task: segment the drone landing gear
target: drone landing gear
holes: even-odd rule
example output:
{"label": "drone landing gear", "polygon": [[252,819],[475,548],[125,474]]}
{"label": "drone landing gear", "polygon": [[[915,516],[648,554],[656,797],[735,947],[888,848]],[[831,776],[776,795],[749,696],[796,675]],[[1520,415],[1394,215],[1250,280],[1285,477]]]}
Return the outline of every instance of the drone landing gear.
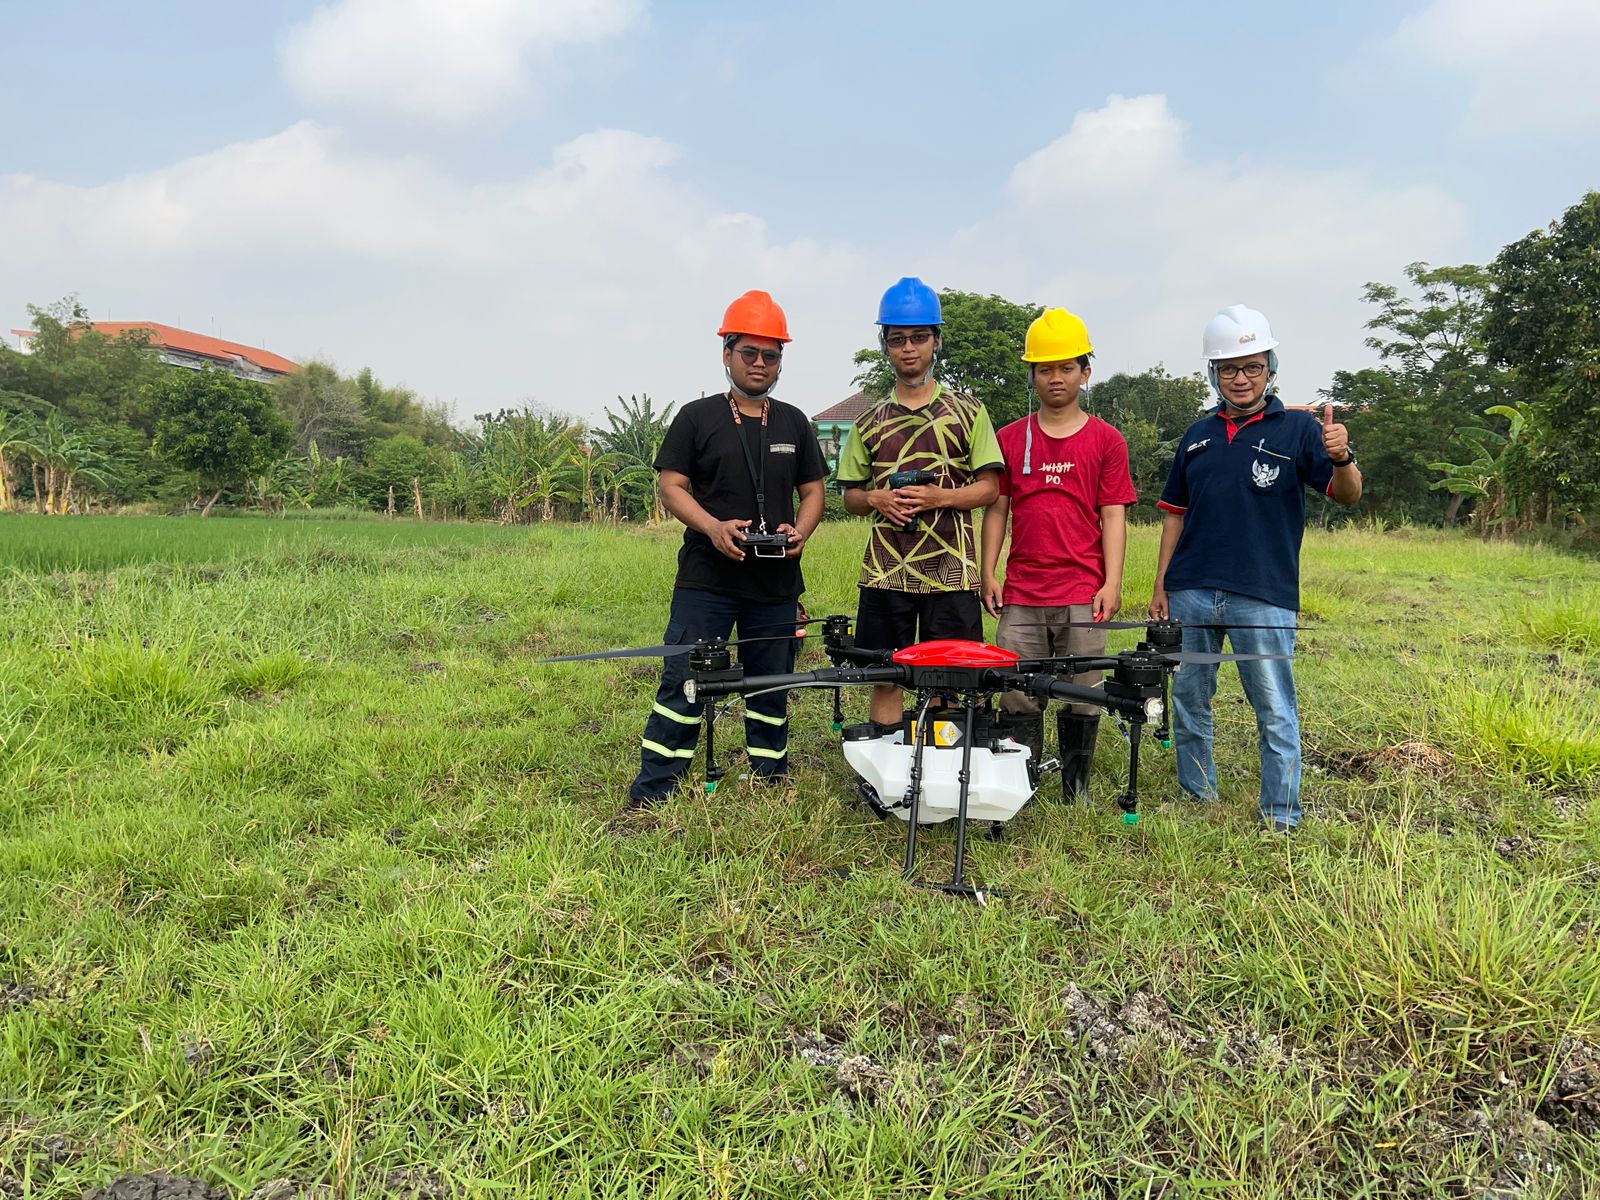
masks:
{"label": "drone landing gear", "polygon": [[[924,701],[916,721],[917,737],[910,770],[910,783],[904,800],[910,809],[903,878],[917,886],[965,897],[985,906],[990,896],[1002,896],[1007,893],[1000,889],[981,887],[965,879],[965,859],[971,777],[971,760],[976,722],[977,699],[970,692],[962,697],[963,722],[962,757],[958,778],[959,783],[955,857],[952,878],[946,883],[915,879],[916,847],[921,787],[923,751],[935,741],[933,722],[928,719],[933,697]],[[990,838],[994,838],[996,829],[1004,829],[998,822],[990,826]]]}
{"label": "drone landing gear", "polygon": [[1142,723],[1133,722],[1129,731],[1130,753],[1127,788],[1117,800],[1117,805],[1123,814],[1123,823],[1130,825],[1137,824],[1139,819],[1137,789],[1140,744],[1144,727]]}

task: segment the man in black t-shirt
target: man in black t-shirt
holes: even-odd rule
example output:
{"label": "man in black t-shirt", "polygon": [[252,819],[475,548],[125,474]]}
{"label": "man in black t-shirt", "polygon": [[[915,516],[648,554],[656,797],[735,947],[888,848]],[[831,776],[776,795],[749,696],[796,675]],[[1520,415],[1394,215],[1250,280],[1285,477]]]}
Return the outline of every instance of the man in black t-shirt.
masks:
{"label": "man in black t-shirt", "polygon": [[[738,656],[748,675],[787,673],[795,663],[797,601],[804,589],[799,555],[823,515],[825,463],[815,434],[803,412],[769,396],[780,374],[783,345],[790,341],[783,312],[766,292],[750,291],[730,304],[719,333],[729,391],[688,403],[674,418],[655,460],[664,506],[686,526],[664,644],[683,645],[707,638],[725,638],[737,627],[739,639],[770,638],[739,645]],[[664,798],[689,770],[695,751],[704,702],[689,702],[681,691],[688,674],[688,654],[666,657],[655,701],[643,733],[640,770],[629,790],[629,807],[646,806]],[[748,696],[745,727],[752,772],[759,778],[781,777],[787,770],[787,692]],[[788,534],[787,549],[747,547],[746,532]]]}

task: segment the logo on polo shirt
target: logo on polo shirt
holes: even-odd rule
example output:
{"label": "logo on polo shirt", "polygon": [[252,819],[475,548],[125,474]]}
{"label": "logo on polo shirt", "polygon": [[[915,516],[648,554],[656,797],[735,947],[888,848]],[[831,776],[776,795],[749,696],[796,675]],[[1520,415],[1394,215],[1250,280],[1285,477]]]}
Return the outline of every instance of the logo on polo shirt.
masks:
{"label": "logo on polo shirt", "polygon": [[1276,466],[1270,467],[1259,461],[1252,463],[1252,475],[1254,483],[1261,488],[1269,488],[1279,476],[1280,468]]}
{"label": "logo on polo shirt", "polygon": [[1190,444],[1185,450],[1186,453],[1191,453],[1207,446],[1211,439],[1207,438]]}
{"label": "logo on polo shirt", "polygon": [[796,445],[792,443],[774,443],[769,446],[770,453],[794,455],[796,452]]}

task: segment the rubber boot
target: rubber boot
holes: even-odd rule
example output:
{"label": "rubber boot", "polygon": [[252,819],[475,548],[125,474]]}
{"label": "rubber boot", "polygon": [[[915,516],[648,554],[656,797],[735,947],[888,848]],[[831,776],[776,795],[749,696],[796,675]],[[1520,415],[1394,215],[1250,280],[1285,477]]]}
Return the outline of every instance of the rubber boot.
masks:
{"label": "rubber boot", "polygon": [[1064,800],[1069,803],[1076,801],[1090,803],[1090,778],[1100,719],[1098,715],[1083,715],[1064,708],[1057,713],[1058,742]]}

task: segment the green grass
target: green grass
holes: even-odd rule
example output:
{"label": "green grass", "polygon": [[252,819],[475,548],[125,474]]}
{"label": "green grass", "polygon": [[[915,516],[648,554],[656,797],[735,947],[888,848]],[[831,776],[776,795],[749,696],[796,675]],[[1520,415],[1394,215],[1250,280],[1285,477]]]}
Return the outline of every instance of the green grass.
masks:
{"label": "green grass", "polygon": [[[14,518],[0,527],[0,1195],[76,1196],[121,1174],[161,1170],[203,1178],[230,1195],[335,1196],[1463,1196],[1502,1186],[1529,1196],[1583,1195],[1600,1173],[1597,1098],[1572,1099],[1600,1067],[1600,965],[1594,895],[1600,872],[1597,643],[1588,634],[1600,568],[1584,559],[1409,530],[1311,535],[1305,551],[1306,618],[1297,667],[1307,748],[1306,827],[1286,842],[1254,831],[1255,725],[1229,670],[1217,703],[1224,802],[1206,809],[1177,804],[1170,755],[1146,749],[1144,821],[1123,827],[1108,800],[1123,767],[1115,729],[1103,726],[1094,811],[1034,804],[1002,843],[973,846],[977,874],[1013,892],[981,909],[900,882],[901,835],[852,807],[821,691],[794,695],[794,787],[772,795],[733,781],[632,821],[613,820],[634,767],[655,667],[627,660],[541,668],[537,656],[660,639],[677,540],[675,531],[320,522]],[[811,612],[851,611],[861,526],[825,525],[806,555]],[[1155,531],[1136,529],[1128,561],[1128,612],[1149,597]],[[946,829],[925,836],[925,874],[948,873],[953,841]]]}

